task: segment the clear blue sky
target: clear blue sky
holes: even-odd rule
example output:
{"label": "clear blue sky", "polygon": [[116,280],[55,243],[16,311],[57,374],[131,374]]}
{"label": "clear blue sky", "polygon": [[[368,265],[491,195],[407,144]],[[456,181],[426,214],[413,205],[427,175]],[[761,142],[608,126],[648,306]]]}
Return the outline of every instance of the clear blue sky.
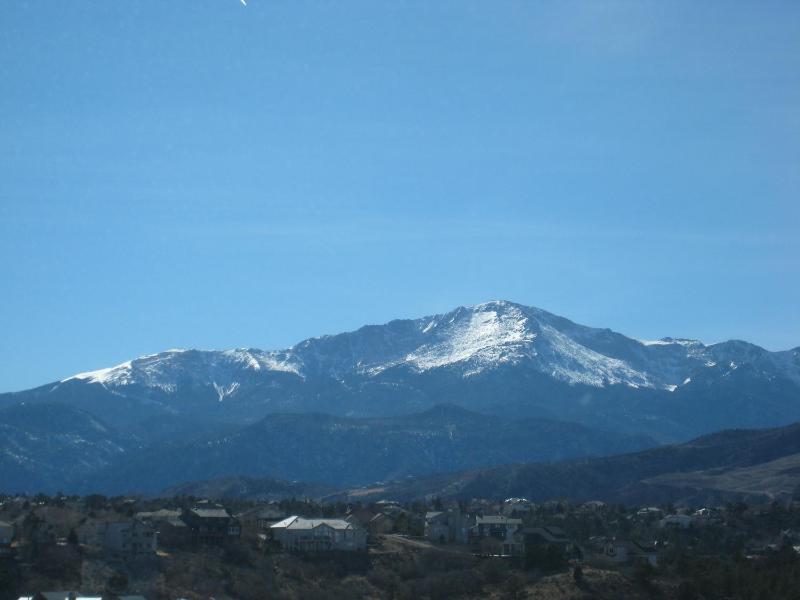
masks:
{"label": "clear blue sky", "polygon": [[0,392],[21,389],[172,347],[285,347],[310,336],[501,298],[541,307],[586,324],[612,328],[635,337],[692,336],[711,342],[740,337],[776,350],[800,345],[800,13],[799,2],[628,2],[376,1],[212,0],[129,2],[6,1],[0,11]]}

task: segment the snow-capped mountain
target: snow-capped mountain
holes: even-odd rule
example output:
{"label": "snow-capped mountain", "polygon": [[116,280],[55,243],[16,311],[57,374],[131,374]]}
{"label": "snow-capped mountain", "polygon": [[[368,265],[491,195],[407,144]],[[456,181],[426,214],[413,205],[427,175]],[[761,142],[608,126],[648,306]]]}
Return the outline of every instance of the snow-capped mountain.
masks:
{"label": "snow-capped mountain", "polygon": [[746,342],[733,341],[707,346],[696,340],[665,338],[653,341],[636,340],[607,329],[588,328],[539,309],[502,301],[494,301],[416,320],[394,321],[382,326],[367,326],[353,332],[310,339],[284,351],[241,349],[218,351],[171,350],[129,361],[114,367],[78,374],[63,381],[78,380],[115,388],[134,384],[174,393],[182,383],[212,386],[221,398],[234,395],[244,380],[258,379],[279,371],[301,377],[374,377],[392,369],[405,369],[418,373],[444,368],[456,370],[465,378],[506,365],[525,365],[565,383],[602,387],[618,384],[675,391],[699,368],[718,366],[730,370],[746,364],[757,365],[771,376],[783,376],[800,383],[800,354],[797,350],[772,353]]}
{"label": "snow-capped mountain", "polygon": [[480,411],[576,420],[593,425],[674,439],[711,430],[718,425],[769,425],[800,417],[800,349],[774,353],[746,342],[732,341],[707,346],[696,340],[666,338],[653,341],[636,340],[610,330],[583,326],[543,310],[503,301],[494,301],[424,318],[367,326],[352,332],[309,339],[282,351],[239,349],[222,351],[174,350],[135,359],[118,366],[82,373],[28,392],[0,395],[0,405],[26,401],[65,401],[96,414],[117,426],[127,426],[132,419],[188,417],[238,423],[252,422],[270,413],[316,411],[349,416],[377,416],[415,412],[446,401]]}

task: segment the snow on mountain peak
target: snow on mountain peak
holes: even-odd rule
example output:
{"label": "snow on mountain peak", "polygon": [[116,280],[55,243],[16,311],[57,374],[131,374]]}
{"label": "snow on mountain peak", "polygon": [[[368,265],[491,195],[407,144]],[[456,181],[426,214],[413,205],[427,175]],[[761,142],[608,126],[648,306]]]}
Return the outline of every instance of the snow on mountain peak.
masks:
{"label": "snow on mountain peak", "polygon": [[694,370],[716,364],[741,365],[760,361],[800,381],[800,361],[796,352],[772,353],[747,343],[729,342],[707,346],[697,340],[670,338],[655,340],[635,340],[609,330],[583,326],[548,312],[502,300],[496,300],[414,320],[400,320],[381,325],[366,326],[352,332],[312,338],[281,352],[242,348],[222,351],[174,350],[142,357],[109,368],[77,374],[63,381],[78,380],[110,386],[138,385],[170,392],[185,384],[213,387],[220,401],[236,394],[249,382],[256,382],[285,373],[305,378],[394,377],[386,373],[396,368],[422,372],[442,368],[451,369],[467,378],[501,366],[525,363],[530,368],[564,382],[600,387],[617,384],[673,391],[690,381]]}
{"label": "snow on mountain peak", "polygon": [[477,363],[468,374],[474,374],[487,366],[505,362],[520,355],[520,347],[534,339],[537,335],[526,327],[527,318],[518,308],[511,308],[498,313],[498,302],[479,305],[464,311],[458,310],[433,320],[421,332],[433,338],[405,356],[404,361],[423,371],[472,359]]}
{"label": "snow on mountain peak", "polygon": [[60,381],[63,383],[72,380],[82,380],[91,383],[99,383],[103,384],[108,383],[120,384],[124,385],[129,377],[132,361],[127,361],[116,366],[77,374]]}

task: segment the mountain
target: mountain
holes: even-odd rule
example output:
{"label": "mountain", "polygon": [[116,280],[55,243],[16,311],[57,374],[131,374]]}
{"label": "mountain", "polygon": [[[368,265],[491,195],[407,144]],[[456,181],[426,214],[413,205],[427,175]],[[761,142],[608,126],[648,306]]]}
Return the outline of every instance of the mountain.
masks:
{"label": "mountain", "polygon": [[30,492],[68,490],[75,482],[108,465],[132,447],[132,441],[85,412],[66,405],[52,404],[22,404],[0,410],[0,479],[3,492]]}
{"label": "mountain", "polygon": [[[242,349],[223,351],[173,350],[132,360],[114,367],[83,373],[28,391],[0,395],[0,406],[58,402],[85,410],[120,430],[150,431],[144,422],[172,423],[180,437],[186,433],[185,420],[193,419],[192,431],[213,432],[231,424],[252,424],[269,414],[321,412],[337,416],[386,417],[418,412],[446,402],[480,412],[513,417],[538,417],[579,422],[594,428],[648,435],[663,442],[678,441],[722,428],[775,426],[800,419],[800,348],[775,353],[745,342],[731,341],[707,346],[696,340],[666,338],[654,341],[635,340],[614,331],[583,326],[543,310],[501,300],[423,318],[362,327],[356,331],[306,340],[288,349],[276,351]],[[163,426],[160,438],[170,438],[172,428]]]}
{"label": "mountain", "polygon": [[717,503],[728,500],[742,499],[766,501],[779,496],[790,496],[800,489],[800,422],[786,427],[757,430],[732,430],[701,437],[686,443],[659,447],[639,452],[607,457],[565,461],[551,464],[538,463],[503,466],[394,482],[351,490],[348,495],[362,499],[392,498],[406,499],[430,496],[467,499],[475,497],[525,497],[535,501],[563,498],[578,501],[596,499],[634,504],[677,502],[692,504]]}
{"label": "mountain", "polygon": [[419,414],[378,418],[350,418],[319,414],[291,414],[271,415],[256,423],[222,436],[168,445],[156,445],[144,451],[128,453],[93,475],[82,485],[84,490],[116,494],[133,491],[153,492],[188,481],[231,476],[268,477],[293,481],[311,481],[337,487],[362,484],[382,480],[524,461],[545,461],[582,456],[595,456],[641,449],[655,445],[653,439],[594,430],[580,425],[534,418],[512,419],[483,415],[453,406],[439,406]]}

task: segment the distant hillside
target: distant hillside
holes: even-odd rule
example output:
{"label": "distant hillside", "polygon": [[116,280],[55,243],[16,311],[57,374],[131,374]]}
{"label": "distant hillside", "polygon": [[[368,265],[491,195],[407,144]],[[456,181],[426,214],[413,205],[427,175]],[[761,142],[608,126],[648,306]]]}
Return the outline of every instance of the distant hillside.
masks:
{"label": "distant hillside", "polygon": [[800,491],[800,454],[793,454],[775,460],[750,466],[692,471],[684,473],[671,473],[644,480],[649,485],[671,488],[679,493],[692,494],[699,497],[716,495],[722,498],[741,498],[752,501],[765,500],[794,496]]}
{"label": "distant hillside", "polygon": [[682,501],[693,503],[730,498],[768,499],[771,494],[792,493],[800,483],[797,455],[800,451],[800,423],[788,427],[760,430],[733,430],[702,437],[684,444],[666,446],[624,455],[547,464],[525,464],[468,471],[352,490],[348,493],[355,498],[390,497],[401,499],[429,496],[458,498],[523,496],[535,500],[566,498],[578,501],[593,499],[631,503]]}
{"label": "distant hillside", "polygon": [[110,466],[94,474],[85,485],[86,491],[121,493],[130,491],[155,492],[182,482],[230,476],[269,477],[292,481],[314,481],[337,487],[486,466],[527,461],[549,461],[575,457],[613,454],[655,446],[655,442],[645,437],[599,431],[580,425],[542,419],[507,419],[483,415],[453,406],[440,406],[422,413],[390,418],[356,419],[317,414],[270,415],[259,422],[223,436],[216,436],[183,444],[176,443],[122,456]]}
{"label": "distant hillside", "polygon": [[132,441],[84,411],[66,405],[50,404],[23,404],[0,410],[0,489],[4,492],[68,491],[75,483],[93,472],[106,466],[132,447]]}
{"label": "distant hillside", "polygon": [[189,496],[216,499],[280,500],[286,498],[308,498],[317,499],[328,495],[334,492],[334,488],[321,485],[297,482],[290,482],[268,478],[255,478],[239,476],[187,483],[164,489],[159,495],[164,497]]}

